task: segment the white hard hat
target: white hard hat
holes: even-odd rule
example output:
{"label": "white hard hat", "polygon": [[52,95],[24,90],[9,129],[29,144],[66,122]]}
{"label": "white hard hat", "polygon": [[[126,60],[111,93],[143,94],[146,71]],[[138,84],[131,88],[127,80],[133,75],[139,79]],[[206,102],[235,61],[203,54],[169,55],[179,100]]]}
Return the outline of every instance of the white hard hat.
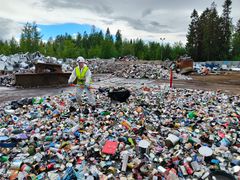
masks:
{"label": "white hard hat", "polygon": [[81,56],[80,55],[77,59],[77,62],[81,63],[79,62],[81,62],[85,63],[85,59]]}

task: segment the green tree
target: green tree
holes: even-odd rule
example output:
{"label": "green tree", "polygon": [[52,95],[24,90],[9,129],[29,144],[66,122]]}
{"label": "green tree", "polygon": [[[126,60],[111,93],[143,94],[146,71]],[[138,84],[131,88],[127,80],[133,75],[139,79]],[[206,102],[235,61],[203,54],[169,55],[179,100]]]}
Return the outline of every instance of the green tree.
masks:
{"label": "green tree", "polygon": [[92,47],[89,51],[89,57],[92,58],[101,57],[101,53],[102,51],[101,46],[94,46],[96,47]]}
{"label": "green tree", "polygon": [[172,57],[171,58],[172,50],[172,49],[169,43],[167,43],[167,44],[163,46],[163,49],[162,60],[171,59]]}
{"label": "green tree", "polygon": [[44,50],[45,55],[50,56],[56,56],[54,50],[53,46],[54,42],[53,38],[51,37],[50,37],[45,45],[45,49]]}
{"label": "green tree", "polygon": [[191,22],[189,26],[187,37],[186,49],[188,54],[195,60],[198,61],[200,58],[200,54],[199,50],[200,46],[199,23],[199,19],[198,12],[194,9],[191,16],[192,21]]}
{"label": "green tree", "polygon": [[11,54],[14,54],[19,52],[19,46],[17,42],[13,36],[12,39],[9,41],[10,51]]}
{"label": "green tree", "polygon": [[232,18],[230,16],[231,11],[231,7],[232,1],[230,0],[225,0],[224,4],[223,5],[223,13],[220,20],[221,20],[220,24],[220,28],[222,33],[220,37],[221,39],[221,51],[223,54],[223,59],[229,59],[230,57],[230,48],[232,32]]}
{"label": "green tree", "polygon": [[26,52],[35,52],[39,50],[39,44],[41,40],[41,36],[39,31],[38,30],[37,25],[34,21],[32,24],[28,23],[26,24],[22,30],[20,41],[20,47],[21,51]]}
{"label": "green tree", "polygon": [[9,45],[8,42],[9,41],[4,41],[0,40],[0,54],[9,55],[11,54],[11,50]]}
{"label": "green tree", "polygon": [[156,60],[158,55],[158,49],[159,43],[153,42],[149,42],[148,50],[148,54],[147,59],[154,60]]}
{"label": "green tree", "polygon": [[207,61],[214,60],[219,60],[220,58],[220,46],[219,31],[220,27],[219,16],[218,16],[215,3],[213,3],[210,10],[208,7],[202,14],[200,17],[200,25],[199,23],[200,29],[199,28],[200,32],[199,34],[201,34],[200,39],[201,49],[202,49],[200,57],[203,60],[209,60]]}
{"label": "green tree", "polygon": [[186,54],[186,50],[181,42],[178,42],[174,43],[174,44],[172,48],[171,59],[177,59],[177,58]]}
{"label": "green tree", "polygon": [[233,33],[233,37],[232,44],[233,48],[232,50],[233,60],[240,60],[240,19],[239,19],[236,26],[235,31],[234,35]]}
{"label": "green tree", "polygon": [[122,51],[122,56],[133,54],[132,55],[134,54],[134,49],[133,45],[132,40],[129,41],[125,39],[123,42]]}
{"label": "green tree", "polygon": [[105,40],[112,41],[113,41],[113,38],[110,32],[109,28],[107,28],[105,36]]}
{"label": "green tree", "polygon": [[64,43],[63,58],[76,58],[75,43],[74,45],[73,41],[68,39],[69,40],[65,40]]}
{"label": "green tree", "polygon": [[81,55],[87,58],[88,58],[88,51],[90,47],[90,43],[88,39],[88,34],[86,32],[86,30],[83,35],[82,42],[83,54]]}
{"label": "green tree", "polygon": [[115,37],[116,39],[115,43],[115,47],[117,52],[117,56],[120,56],[122,53],[122,36],[120,30],[117,30]]}
{"label": "green tree", "polygon": [[109,28],[107,28],[104,41],[102,42],[101,55],[102,58],[109,58],[116,57],[116,50],[113,42],[113,38],[110,32]]}

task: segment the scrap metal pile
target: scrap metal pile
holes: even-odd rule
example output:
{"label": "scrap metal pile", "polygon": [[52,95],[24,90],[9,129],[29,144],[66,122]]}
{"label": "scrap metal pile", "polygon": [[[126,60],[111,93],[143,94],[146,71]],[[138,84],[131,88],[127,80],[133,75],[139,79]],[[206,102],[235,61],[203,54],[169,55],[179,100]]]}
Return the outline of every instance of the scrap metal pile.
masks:
{"label": "scrap metal pile", "polygon": [[212,174],[220,172],[232,178],[240,178],[240,96],[231,96],[218,92],[182,89],[169,89],[157,86],[150,87],[130,88],[131,95],[127,103],[110,104],[110,99],[102,92],[96,92],[97,106],[95,110],[85,105],[79,107],[71,90],[55,96],[46,97],[28,98],[7,103],[0,111],[0,177],[6,179],[24,178],[41,179],[107,179],[198,179],[210,178]]}
{"label": "scrap metal pile", "polygon": [[[122,61],[111,59],[107,60],[97,59],[89,59],[87,64],[91,70],[95,74],[103,74],[108,73],[113,74],[118,77],[130,78],[134,78],[141,79],[139,78],[154,79],[169,79],[169,71],[167,66],[163,65],[158,65],[147,63],[149,64],[136,64],[132,65],[127,61]],[[54,57],[46,57],[38,52],[34,53],[18,54],[8,56],[0,55],[0,71],[4,71],[6,75],[1,77],[0,85],[8,86],[12,86],[15,84],[13,76],[10,74],[21,73],[34,73],[36,63],[42,63],[61,64],[63,72],[71,72],[76,65],[76,60],[72,59],[58,59]],[[174,73],[174,79],[188,80],[190,77],[179,74]]]}
{"label": "scrap metal pile", "polygon": [[8,75],[0,76],[0,85],[7,86],[8,87],[16,85],[15,84],[15,80],[14,75],[10,74],[12,75]]}
{"label": "scrap metal pile", "polygon": [[[114,72],[114,76],[115,75],[119,77],[129,78],[140,79],[155,79],[168,80],[170,75],[169,69],[162,65],[150,64],[133,64],[135,65],[131,65],[123,67],[121,70]],[[174,79],[185,80],[187,80],[191,79],[190,77],[183,75],[175,73],[174,74]]]}

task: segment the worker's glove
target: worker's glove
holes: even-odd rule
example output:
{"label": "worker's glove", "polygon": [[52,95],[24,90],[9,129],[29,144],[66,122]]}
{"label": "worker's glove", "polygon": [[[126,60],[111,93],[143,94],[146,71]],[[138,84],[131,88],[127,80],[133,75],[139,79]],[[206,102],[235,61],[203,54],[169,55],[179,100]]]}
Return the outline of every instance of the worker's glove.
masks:
{"label": "worker's glove", "polygon": [[70,86],[74,86],[73,82],[69,82],[68,85]]}

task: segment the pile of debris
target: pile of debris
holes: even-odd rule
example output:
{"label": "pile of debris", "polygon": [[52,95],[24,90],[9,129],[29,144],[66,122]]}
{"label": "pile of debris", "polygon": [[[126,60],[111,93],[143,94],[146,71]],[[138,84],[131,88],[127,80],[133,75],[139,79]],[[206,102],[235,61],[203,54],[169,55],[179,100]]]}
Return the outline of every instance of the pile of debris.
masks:
{"label": "pile of debris", "polygon": [[[125,69],[124,67],[119,71],[117,71],[113,74],[116,75],[118,77],[130,78],[139,79],[155,79],[168,80],[170,75],[170,71],[166,67],[162,65],[150,64],[135,64],[133,65],[125,66]],[[192,79],[190,77],[183,75],[175,73],[173,75],[173,79],[186,80]]]}
{"label": "pile of debris", "polygon": [[[136,58],[131,56],[126,56],[124,61],[120,61],[113,59],[106,60],[100,59],[89,59],[87,64],[91,70],[94,74],[101,74],[110,73],[116,75],[117,77],[134,78],[141,79],[139,78],[154,79],[169,79],[169,72],[168,67],[163,65],[147,64],[133,64],[130,62],[125,62],[128,61],[136,60]],[[8,74],[21,73],[31,73],[35,72],[35,64],[39,63],[60,64],[63,72],[71,72],[76,65],[77,67],[76,60],[72,59],[58,59],[54,57],[46,57],[38,52],[34,53],[18,54],[7,56],[0,55],[0,71],[8,72]],[[186,80],[191,78],[186,76],[174,73],[174,79],[182,79]],[[14,83],[9,82],[6,80],[2,83],[0,82],[1,85],[5,85],[10,86],[14,85]],[[12,79],[12,77],[6,77],[5,75],[4,79]]]}
{"label": "pile of debris", "polygon": [[138,58],[132,55],[125,55],[127,56],[120,57],[117,59],[115,60],[120,61],[137,61],[138,59]]}
{"label": "pile of debris", "polygon": [[15,80],[14,75],[10,74],[11,75],[0,76],[0,85],[10,87],[10,86],[14,86],[15,84]]}
{"label": "pile of debris", "polygon": [[91,70],[94,74],[106,74],[110,73],[110,74],[116,71],[116,69],[122,68],[120,67],[122,66],[118,66],[120,65],[114,61],[116,60],[108,60],[94,59],[90,59],[92,60],[88,60],[87,64]]}
{"label": "pile of debris", "polygon": [[39,63],[46,63],[59,64],[63,65],[63,70],[66,71],[73,69],[67,64],[69,64],[73,61],[72,59],[68,59],[65,61],[62,60],[64,59],[56,59],[58,58],[48,56],[46,57],[40,53],[39,52],[35,52],[35,53],[16,54],[8,56],[2,55],[0,55],[0,71],[5,71],[9,72],[13,71],[18,72],[27,72],[34,71],[34,64]]}
{"label": "pile of debris", "polygon": [[[208,61],[206,62],[194,62],[194,69],[197,73],[202,74],[215,73],[213,74],[223,71],[240,71],[240,65],[239,61]],[[205,73],[206,69],[208,72],[209,73]]]}
{"label": "pile of debris", "polygon": [[109,98],[102,92],[96,92],[97,102],[96,110],[85,104],[79,107],[74,96],[71,91],[55,96],[31,98],[11,102],[0,110],[0,177],[4,179],[22,179],[26,178],[41,179],[114,179],[201,179],[220,176],[240,178],[240,96],[229,96],[220,92],[180,89],[174,89],[170,91],[163,87],[155,86],[151,88],[147,87],[135,88],[130,89],[131,95],[127,102],[111,105]]}

